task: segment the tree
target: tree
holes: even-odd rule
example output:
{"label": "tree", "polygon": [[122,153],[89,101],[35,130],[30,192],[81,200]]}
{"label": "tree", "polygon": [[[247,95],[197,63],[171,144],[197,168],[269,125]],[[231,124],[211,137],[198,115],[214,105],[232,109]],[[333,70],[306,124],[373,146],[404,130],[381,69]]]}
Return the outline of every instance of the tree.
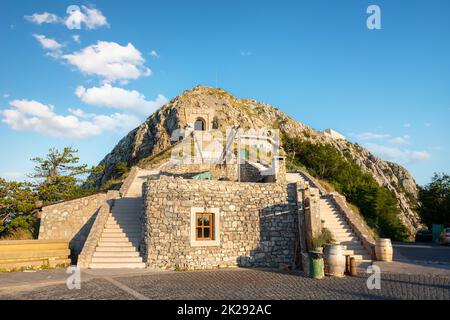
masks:
{"label": "tree", "polygon": [[26,229],[32,234],[35,228],[36,219],[35,215],[40,205],[38,196],[32,185],[30,183],[22,182],[8,182],[0,178],[0,236],[2,236],[13,233],[16,229]]}
{"label": "tree", "polygon": [[118,178],[119,178],[125,174],[125,173],[129,171],[128,166],[129,165],[125,162],[119,162],[115,165],[114,170],[114,176]]}
{"label": "tree", "polygon": [[34,158],[30,160],[39,164],[34,168],[34,172],[29,176],[32,178],[41,178],[45,179],[45,183],[54,183],[54,180],[61,176],[74,177],[85,174],[89,171],[86,164],[78,165],[79,157],[74,155],[79,151],[69,147],[65,147],[62,152],[54,148],[51,148],[45,158],[38,157]]}
{"label": "tree", "polygon": [[419,213],[424,223],[431,227],[432,224],[443,224],[446,226],[450,226],[450,176],[443,173],[435,173],[430,183],[424,187],[419,188]]}
{"label": "tree", "polygon": [[39,179],[36,186],[40,199],[46,203],[50,203],[64,200],[68,200],[87,195],[93,192],[91,188],[81,187],[82,178],[78,178],[92,171],[97,171],[96,167],[89,170],[86,164],[79,164],[79,158],[75,154],[79,151],[67,146],[62,152],[54,148],[50,149],[45,158],[37,157],[30,160],[37,163],[32,174],[29,174],[31,178]]}

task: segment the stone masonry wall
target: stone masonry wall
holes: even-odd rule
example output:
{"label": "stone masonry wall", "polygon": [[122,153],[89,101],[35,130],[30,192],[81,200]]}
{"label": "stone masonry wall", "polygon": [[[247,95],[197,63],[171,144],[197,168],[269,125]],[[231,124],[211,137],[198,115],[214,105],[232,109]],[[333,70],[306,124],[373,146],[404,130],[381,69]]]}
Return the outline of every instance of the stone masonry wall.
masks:
{"label": "stone masonry wall", "polygon": [[[238,181],[238,164],[230,164],[222,165],[205,163],[207,164],[187,164],[177,165],[172,168],[167,168],[162,170],[162,173],[169,176],[180,177],[188,179],[197,174],[209,171],[211,174],[214,180]],[[257,182],[262,181],[264,177],[258,169],[247,162],[240,165],[240,174],[242,182]]]}
{"label": "stone masonry wall", "polygon": [[[285,184],[238,183],[225,181],[207,181],[187,180],[180,178],[165,178],[160,180],[148,181],[144,186],[145,216],[143,220],[143,241],[141,245],[142,255],[150,267],[168,269],[208,269],[220,267],[251,266],[278,267],[283,264],[292,265],[298,236],[296,188]],[[220,242],[214,246],[192,246],[191,237],[191,211],[192,207],[202,207],[207,211],[212,208],[218,209],[220,222],[218,233]]]}
{"label": "stone masonry wall", "polygon": [[162,174],[178,177],[189,178],[196,174],[205,172],[209,171],[213,177],[214,180],[224,179],[232,181],[237,181],[238,177],[237,172],[237,164],[231,164],[223,165],[206,163],[204,164],[183,164],[177,165],[171,168],[166,168],[162,170]]}
{"label": "stone masonry wall", "polygon": [[42,209],[39,233],[39,239],[48,240],[65,240],[69,241],[72,257],[76,257],[81,251],[94,221],[97,213],[102,204],[106,201],[106,194],[102,193],[94,195],[47,206]]}

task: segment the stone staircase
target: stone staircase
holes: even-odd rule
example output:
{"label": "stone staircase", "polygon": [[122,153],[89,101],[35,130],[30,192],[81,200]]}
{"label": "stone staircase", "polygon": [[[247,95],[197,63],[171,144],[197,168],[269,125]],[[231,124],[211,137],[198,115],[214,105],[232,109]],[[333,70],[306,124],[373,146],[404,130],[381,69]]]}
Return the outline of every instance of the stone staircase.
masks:
{"label": "stone staircase", "polygon": [[[353,256],[359,266],[371,262],[371,257],[368,251],[364,247],[361,241],[347,222],[343,215],[337,209],[330,198],[321,190],[320,205],[320,215],[322,220],[324,220],[324,227],[330,230],[337,244],[339,244],[343,246],[345,250],[345,254]],[[288,182],[301,182],[310,188],[314,188],[317,187],[308,177],[300,173],[287,173],[286,177]]]}
{"label": "stone staircase", "polygon": [[116,199],[97,246],[89,267],[94,269],[97,268],[145,268],[145,264],[139,254],[139,246],[141,239],[141,218],[143,205],[142,194],[142,184],[149,175],[155,174],[155,172],[146,170],[139,170],[135,178],[123,198]]}
{"label": "stone staircase", "polygon": [[370,262],[371,258],[367,251],[363,246],[360,240],[356,235],[352,228],[348,225],[346,221],[334,205],[332,201],[326,196],[321,196],[320,201],[320,211],[321,219],[325,221],[324,227],[330,230],[336,242],[345,248],[345,254],[353,256],[358,263]]}

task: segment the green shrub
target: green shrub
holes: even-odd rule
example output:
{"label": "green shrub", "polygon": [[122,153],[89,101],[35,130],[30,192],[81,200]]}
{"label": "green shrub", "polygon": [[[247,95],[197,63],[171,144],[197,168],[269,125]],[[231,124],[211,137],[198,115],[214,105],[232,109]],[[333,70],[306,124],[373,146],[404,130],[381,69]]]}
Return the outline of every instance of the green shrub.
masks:
{"label": "green shrub", "polygon": [[329,229],[325,228],[322,228],[321,234],[316,238],[312,240],[313,246],[315,248],[323,247],[326,244],[330,244],[335,242],[335,240],[332,233]]}
{"label": "green shrub", "polygon": [[381,237],[385,237],[390,238],[395,241],[405,241],[408,237],[408,231],[399,218],[400,211],[398,207],[398,201],[393,193],[386,188],[379,186],[372,176],[362,171],[349,155],[345,157],[336,149],[332,145],[326,144],[316,144],[296,138],[283,137],[283,144],[288,153],[291,157],[290,161],[295,164],[302,165],[316,178],[329,181],[336,190],[345,196],[349,202],[357,206],[370,227],[376,229]]}
{"label": "green shrub", "polygon": [[129,171],[128,164],[125,162],[119,162],[115,165],[114,172],[114,176],[118,178],[122,177],[125,173]]}

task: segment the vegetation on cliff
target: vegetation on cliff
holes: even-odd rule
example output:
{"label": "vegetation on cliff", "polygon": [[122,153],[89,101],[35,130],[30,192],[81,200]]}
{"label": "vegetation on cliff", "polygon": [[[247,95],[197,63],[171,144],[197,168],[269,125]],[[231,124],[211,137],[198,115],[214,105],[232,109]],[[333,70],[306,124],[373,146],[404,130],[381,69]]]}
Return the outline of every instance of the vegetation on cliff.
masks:
{"label": "vegetation on cliff", "polygon": [[349,155],[345,156],[338,152],[333,146],[325,144],[317,144],[297,138],[284,137],[283,144],[290,160],[295,164],[303,166],[315,177],[329,181],[337,191],[346,196],[347,200],[358,207],[369,226],[376,229],[381,237],[386,237],[398,241],[402,241],[407,240],[408,236],[407,230],[401,221],[399,217],[400,212],[397,200],[393,194],[387,189],[378,185],[372,176],[362,171],[352,160]]}

